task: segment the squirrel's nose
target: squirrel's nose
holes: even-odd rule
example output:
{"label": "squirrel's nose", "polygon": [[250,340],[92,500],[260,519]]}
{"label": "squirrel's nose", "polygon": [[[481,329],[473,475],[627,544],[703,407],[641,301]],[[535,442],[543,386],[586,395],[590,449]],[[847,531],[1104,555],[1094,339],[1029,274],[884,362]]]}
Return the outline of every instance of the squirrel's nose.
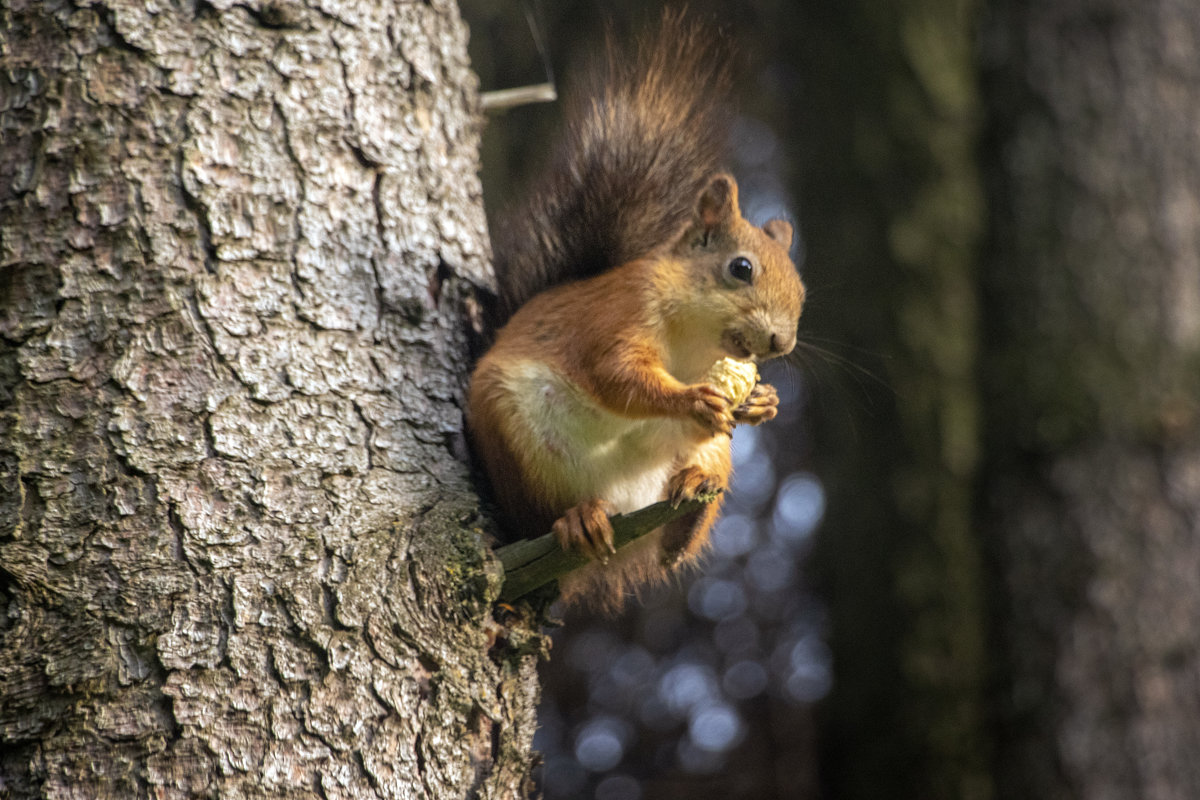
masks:
{"label": "squirrel's nose", "polygon": [[776,332],[771,334],[770,339],[770,351],[772,355],[783,355],[791,352],[795,345],[795,337],[794,333],[782,334]]}

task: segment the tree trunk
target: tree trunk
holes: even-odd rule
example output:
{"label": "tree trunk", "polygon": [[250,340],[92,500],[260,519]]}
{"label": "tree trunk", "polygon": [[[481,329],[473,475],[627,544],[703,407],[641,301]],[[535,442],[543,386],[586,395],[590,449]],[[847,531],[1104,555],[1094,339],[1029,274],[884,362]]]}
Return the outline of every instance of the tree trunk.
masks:
{"label": "tree trunk", "polygon": [[1200,797],[1200,580],[1200,160],[1200,6],[1164,0],[1129,5],[1101,0],[1074,0],[1064,3],[997,2],[985,30],[989,106],[994,119],[993,250],[985,282],[988,456],[985,513],[990,517],[1001,709],[1000,774],[1004,797],[1174,799]]}
{"label": "tree trunk", "polygon": [[800,94],[795,114],[810,141],[795,149],[806,156],[799,180],[810,298],[800,335],[847,348],[852,368],[840,397],[818,371],[813,408],[818,470],[830,497],[810,567],[827,603],[835,674],[831,693],[821,706],[822,775],[832,797],[985,800],[992,794],[985,723],[985,636],[979,540],[971,517],[978,453],[977,427],[975,257],[985,217],[974,151],[980,114],[971,36],[976,4],[967,0],[913,0],[887,2],[805,3],[797,30],[806,31],[806,46],[794,48]]}
{"label": "tree trunk", "polygon": [[44,4],[0,2],[0,558],[0,794],[9,797],[512,798],[528,778],[535,697],[534,657],[492,650],[485,628],[499,581],[461,455],[467,309],[475,286],[487,285],[486,236],[476,175],[478,106],[453,3],[191,4]]}

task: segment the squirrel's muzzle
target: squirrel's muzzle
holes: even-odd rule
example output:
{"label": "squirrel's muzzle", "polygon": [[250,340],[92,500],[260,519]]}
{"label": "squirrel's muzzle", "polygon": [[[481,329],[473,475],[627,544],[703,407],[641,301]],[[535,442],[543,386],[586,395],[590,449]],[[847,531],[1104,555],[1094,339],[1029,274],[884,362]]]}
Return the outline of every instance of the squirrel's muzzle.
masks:
{"label": "squirrel's muzzle", "polygon": [[769,344],[769,353],[767,357],[772,357],[785,355],[791,352],[795,348],[797,336],[794,330],[781,331],[771,332]]}

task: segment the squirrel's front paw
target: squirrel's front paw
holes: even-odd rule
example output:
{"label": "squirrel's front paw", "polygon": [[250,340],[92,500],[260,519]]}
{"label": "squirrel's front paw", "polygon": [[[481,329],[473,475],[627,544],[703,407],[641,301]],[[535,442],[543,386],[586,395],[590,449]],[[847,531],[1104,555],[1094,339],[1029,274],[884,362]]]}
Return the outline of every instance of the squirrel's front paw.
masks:
{"label": "squirrel's front paw", "polygon": [[609,505],[605,500],[593,499],[581,503],[568,509],[552,526],[552,533],[555,539],[564,550],[577,549],[594,558],[604,562],[616,551],[614,546],[612,525],[609,519]]}
{"label": "squirrel's front paw", "polygon": [[712,386],[704,384],[688,388],[691,413],[694,419],[708,431],[714,434],[731,434],[734,420],[729,399]]}
{"label": "squirrel's front paw", "polygon": [[772,419],[777,415],[779,399],[777,392],[773,386],[763,383],[757,383],[745,401],[732,410],[733,419],[738,423],[757,425]]}
{"label": "squirrel's front paw", "polygon": [[723,491],[727,485],[723,477],[707,471],[695,465],[691,465],[684,468],[672,476],[667,483],[666,491],[667,499],[674,507],[678,507],[682,502],[694,499],[700,495]]}

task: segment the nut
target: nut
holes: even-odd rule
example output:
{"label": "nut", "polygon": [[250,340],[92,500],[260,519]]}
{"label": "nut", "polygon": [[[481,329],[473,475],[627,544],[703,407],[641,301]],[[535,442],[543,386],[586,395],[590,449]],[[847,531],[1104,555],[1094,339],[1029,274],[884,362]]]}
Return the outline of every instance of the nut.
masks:
{"label": "nut", "polygon": [[729,358],[722,358],[716,362],[706,375],[706,380],[725,394],[734,406],[740,405],[747,399],[758,381],[758,374],[756,366],[753,362],[741,361]]}

